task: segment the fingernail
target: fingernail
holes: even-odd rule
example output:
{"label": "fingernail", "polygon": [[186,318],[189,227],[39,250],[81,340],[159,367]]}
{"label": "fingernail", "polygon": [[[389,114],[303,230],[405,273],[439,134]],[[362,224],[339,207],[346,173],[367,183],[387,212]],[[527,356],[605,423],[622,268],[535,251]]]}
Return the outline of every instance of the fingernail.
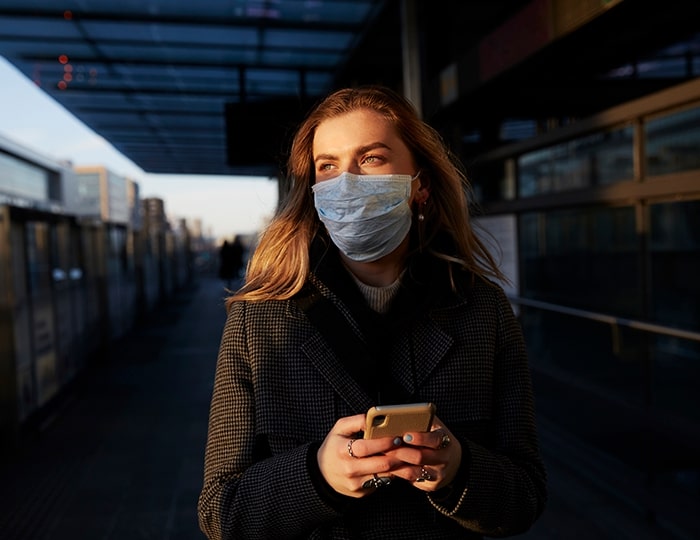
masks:
{"label": "fingernail", "polygon": [[393,444],[396,446],[398,446],[402,444],[402,439],[400,437],[396,437],[393,441]]}
{"label": "fingernail", "polygon": [[413,439],[412,435],[408,434],[406,434],[403,439],[405,442],[410,443]]}

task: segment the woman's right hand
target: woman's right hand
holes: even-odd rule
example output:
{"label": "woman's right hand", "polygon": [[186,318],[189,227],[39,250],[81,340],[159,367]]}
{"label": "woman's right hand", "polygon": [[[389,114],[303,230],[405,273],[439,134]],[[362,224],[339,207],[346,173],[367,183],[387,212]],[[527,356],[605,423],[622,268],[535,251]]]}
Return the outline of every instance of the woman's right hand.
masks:
{"label": "woman's right hand", "polygon": [[352,437],[365,429],[365,415],[361,414],[339,419],[327,435],[317,453],[317,458],[320,470],[325,479],[331,487],[339,493],[350,497],[359,498],[374,492],[376,488],[365,487],[367,482],[377,478],[390,480],[392,476],[387,473],[402,462],[393,457],[382,454],[395,447],[395,443],[401,445],[401,439],[395,442],[390,438],[384,438],[373,440],[356,439]]}

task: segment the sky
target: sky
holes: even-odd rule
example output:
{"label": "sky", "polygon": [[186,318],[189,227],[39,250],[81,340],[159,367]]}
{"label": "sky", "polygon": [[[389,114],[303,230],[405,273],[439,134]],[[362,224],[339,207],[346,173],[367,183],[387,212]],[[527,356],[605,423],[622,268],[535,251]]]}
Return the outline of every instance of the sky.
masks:
{"label": "sky", "polygon": [[277,182],[266,178],[254,177],[201,176],[184,175],[161,175],[146,173],[40,89],[6,60],[0,56],[0,133],[5,137],[36,153],[55,160],[70,160],[75,166],[102,165],[115,173],[134,179],[139,185],[142,198],[156,197],[164,200],[166,212],[171,219],[185,218],[190,223],[195,219],[201,219],[205,232],[218,239],[230,238],[237,234],[255,234],[273,213],[277,200]]}

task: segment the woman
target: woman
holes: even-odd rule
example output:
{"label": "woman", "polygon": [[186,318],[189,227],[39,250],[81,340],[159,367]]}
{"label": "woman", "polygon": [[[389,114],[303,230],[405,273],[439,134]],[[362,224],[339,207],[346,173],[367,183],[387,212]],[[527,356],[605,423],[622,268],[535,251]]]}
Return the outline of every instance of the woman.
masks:
{"label": "woman", "polygon": [[[209,538],[479,538],[483,535],[505,536],[526,531],[541,513],[546,496],[545,473],[538,449],[531,384],[522,334],[502,290],[489,279],[503,277],[470,226],[465,180],[435,131],[420,120],[408,102],[388,89],[370,87],[340,90],[321,102],[302,123],[292,145],[288,168],[292,183],[290,196],[263,235],[248,267],[245,284],[228,302],[228,317],[222,338],[211,409],[204,484],[198,505],[200,525]],[[430,431],[362,440],[366,411],[375,404],[433,402],[438,409]]]}

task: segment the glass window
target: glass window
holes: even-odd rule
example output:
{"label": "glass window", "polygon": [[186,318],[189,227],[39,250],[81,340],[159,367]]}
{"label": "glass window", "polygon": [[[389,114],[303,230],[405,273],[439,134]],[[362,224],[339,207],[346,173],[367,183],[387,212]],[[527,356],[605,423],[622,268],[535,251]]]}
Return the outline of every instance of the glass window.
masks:
{"label": "glass window", "polygon": [[27,281],[30,294],[37,297],[47,295],[50,288],[50,269],[48,240],[49,230],[47,223],[41,222],[30,221],[26,223],[26,246],[27,268]]}
{"label": "glass window", "polygon": [[563,305],[628,317],[640,316],[642,307],[638,244],[634,208],[630,206],[615,208],[590,208],[529,213],[520,216],[520,240],[522,292],[524,296]]}
{"label": "glass window", "polygon": [[129,218],[129,206],[127,198],[126,178],[107,171],[107,197],[109,209],[108,216],[102,216],[113,223],[127,223]]}
{"label": "glass window", "polygon": [[634,178],[633,159],[633,126],[626,126],[619,129],[601,133],[597,133],[522,155],[518,160],[519,196],[525,197],[573,190],[598,185],[606,185]]}
{"label": "glass window", "polygon": [[79,173],[77,176],[77,189],[78,199],[77,203],[81,214],[96,216],[101,216],[101,190],[100,175],[97,173]]}
{"label": "glass window", "polygon": [[[627,328],[619,326],[613,327],[606,323],[555,312],[526,307],[521,310],[524,331],[528,347],[530,362],[537,372],[563,375],[565,379],[581,381],[588,387],[594,387],[618,400],[637,405],[643,405],[645,398],[645,378],[648,374],[645,363],[646,336]],[[574,401],[568,405],[576,407],[570,387],[565,385],[557,385],[556,396],[550,396],[563,406],[569,399]],[[549,414],[562,415],[558,422],[568,426],[571,420],[566,418],[567,413],[558,407],[547,408]],[[537,385],[539,399],[550,393],[546,386]],[[577,426],[584,427],[576,421]]]}
{"label": "glass window", "polygon": [[[696,499],[700,493],[695,470],[687,466],[697,458],[697,450],[688,441],[687,432],[670,426],[678,425],[693,426],[700,420],[700,394],[696,391],[700,374],[700,347],[697,342],[648,334],[631,329],[531,308],[524,308],[521,317],[530,355],[538,405],[547,411],[547,418],[602,451],[611,454],[628,466],[653,473],[655,485],[664,484]],[[658,454],[649,453],[650,446],[664,451]]]}
{"label": "glass window", "polygon": [[652,341],[651,349],[653,366],[652,371],[652,393],[655,405],[659,409],[671,413],[676,417],[696,422],[700,422],[700,395],[697,391],[697,383],[700,379],[700,343],[687,340],[665,336],[656,336]]}
{"label": "glass window", "polygon": [[652,300],[651,305],[653,319],[660,324],[697,331],[700,326],[700,282],[697,277],[700,273],[700,201],[687,201],[656,204],[650,207],[650,223],[651,236],[650,247]]}
{"label": "glass window", "polygon": [[38,201],[49,201],[49,172],[10,155],[0,152],[0,192],[7,195],[21,197]]}
{"label": "glass window", "polygon": [[471,183],[475,200],[478,204],[482,204],[495,201],[514,200],[516,197],[516,190],[515,159],[507,159],[484,162],[470,165],[468,172],[468,177]]}
{"label": "glass window", "polygon": [[651,176],[691,170],[700,168],[700,106],[695,108],[648,120],[645,126],[647,175]]}
{"label": "glass window", "polygon": [[640,78],[682,78],[688,76],[688,65],[686,59],[682,56],[668,58],[660,58],[638,63],[637,72]]}

